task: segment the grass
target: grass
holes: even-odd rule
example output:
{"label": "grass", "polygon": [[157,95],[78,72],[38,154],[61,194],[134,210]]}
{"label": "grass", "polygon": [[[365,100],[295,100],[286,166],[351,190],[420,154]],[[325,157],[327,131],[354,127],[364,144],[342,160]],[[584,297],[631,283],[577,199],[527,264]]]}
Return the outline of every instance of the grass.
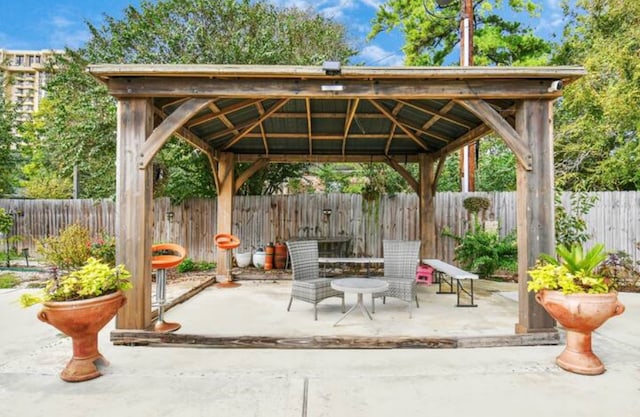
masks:
{"label": "grass", "polygon": [[0,289],[6,289],[13,288],[19,285],[20,281],[14,274],[10,273],[3,273],[5,274],[0,274]]}

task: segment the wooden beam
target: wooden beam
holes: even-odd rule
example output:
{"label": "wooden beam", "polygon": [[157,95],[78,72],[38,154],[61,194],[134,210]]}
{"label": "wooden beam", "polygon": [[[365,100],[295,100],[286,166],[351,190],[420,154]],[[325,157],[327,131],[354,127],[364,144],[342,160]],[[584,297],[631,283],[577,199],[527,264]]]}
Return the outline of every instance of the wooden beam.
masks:
{"label": "wooden beam", "polygon": [[223,149],[227,150],[236,143],[240,140],[247,134],[271,115],[277,111],[287,103],[290,99],[282,99],[277,102],[268,110],[256,120],[251,122],[242,132],[231,140]]}
{"label": "wooden beam", "polygon": [[434,157],[437,158],[445,157],[450,154],[462,148],[470,143],[474,142],[486,135],[492,132],[491,128],[483,124],[479,126],[464,134],[449,144],[433,154]]}
{"label": "wooden beam", "polygon": [[269,161],[267,157],[255,160],[246,170],[241,173],[235,181],[234,194],[237,193],[245,182],[258,171],[266,167]]}
{"label": "wooden beam", "polygon": [[399,128],[405,132],[414,142],[420,146],[423,150],[428,151],[429,149],[423,142],[423,141],[414,134],[394,117],[385,107],[379,104],[374,100],[368,100],[373,105],[393,123],[391,124],[397,124]]}
{"label": "wooden beam", "polygon": [[[189,130],[183,126],[178,129],[174,134],[196,148],[211,156],[213,159],[217,159],[216,152],[209,144]],[[163,119],[167,119],[168,114],[155,106],[154,111],[156,115]]]}
{"label": "wooden beam", "polygon": [[527,290],[528,275],[527,270],[532,268],[541,253],[555,254],[554,179],[553,144],[553,105],[551,101],[525,100],[518,105],[516,117],[516,125],[522,145],[530,148],[536,156],[533,161],[533,166],[527,169],[519,162],[516,167],[517,179],[516,212],[517,216],[519,310],[519,321],[516,325],[516,333],[543,332],[553,330],[555,323],[540,304],[535,301],[535,294]]}
{"label": "wooden beam", "polygon": [[191,120],[188,125],[189,128],[199,125],[242,109],[261,102],[264,100],[256,99],[250,99],[228,106],[223,109],[219,109],[211,114],[204,115],[198,118]]}
{"label": "wooden beam", "polygon": [[[266,132],[265,135],[268,139],[274,138],[281,139],[308,139],[308,132],[290,133]],[[349,135],[349,139],[388,139],[390,134],[384,133],[377,133],[375,134],[353,134]],[[343,141],[343,134],[318,134],[311,135],[311,140],[316,140]],[[250,133],[244,136],[246,138],[262,138],[262,133]],[[409,140],[411,138],[407,135],[402,133],[393,136],[396,138]]]}
{"label": "wooden beam", "polygon": [[322,86],[327,84],[326,80],[312,79],[282,79],[278,78],[260,79],[221,79],[183,76],[185,77],[116,77],[106,80],[109,93],[116,97],[178,97],[182,96],[199,97],[226,97],[256,99],[277,98],[346,98],[377,99],[390,96],[396,99],[510,99],[542,98],[553,99],[561,97],[561,92],[549,90],[550,80],[526,79],[508,79],[496,80],[486,79],[458,80],[430,79],[419,82],[412,80],[340,80],[343,91],[323,91]]}
{"label": "wooden beam", "polygon": [[482,100],[459,100],[458,102],[481,119],[484,123],[492,128],[505,142],[515,155],[522,166],[526,169],[532,169],[532,154],[529,147],[521,140],[517,131],[497,112],[487,103]]}
{"label": "wooden beam", "polygon": [[313,154],[313,149],[312,128],[311,105],[310,100],[309,98],[305,98],[305,103],[307,123],[308,150],[309,155]]}
{"label": "wooden beam", "polygon": [[163,120],[161,124],[154,130],[144,144],[139,155],[139,169],[145,169],[153,159],[155,155],[174,132],[184,125],[186,121],[203,108],[207,106],[212,100],[199,98],[189,100],[180,105],[181,106]]}
{"label": "wooden beam", "polygon": [[403,100],[397,100],[400,102],[419,111],[426,113],[432,116],[434,116],[422,127],[426,129],[441,119],[468,129],[474,127],[462,119],[447,114],[455,105],[455,101],[450,101],[439,110],[433,110],[423,105],[409,101]]}
{"label": "wooden beam", "polygon": [[263,154],[236,154],[236,162],[252,162],[258,159],[266,157],[270,163],[296,163],[300,162],[319,163],[342,162],[356,162],[360,163],[379,162],[386,162],[387,158],[392,158],[400,162],[418,162],[418,155],[409,155],[405,154],[399,155],[349,155],[335,154],[331,155],[323,154],[306,155],[294,154],[270,154],[267,156]]}
{"label": "wooden beam", "polygon": [[422,153],[419,155],[420,189],[419,194],[420,219],[420,236],[421,242],[420,259],[431,258],[435,258],[436,252],[436,237],[435,214],[435,194],[433,184],[435,183],[434,166],[434,159],[429,154]]}
{"label": "wooden beam", "polygon": [[345,153],[347,137],[348,137],[350,128],[355,116],[359,103],[359,99],[357,98],[352,101],[348,102],[351,107],[345,120],[344,131],[342,143],[342,154],[344,155]]}
{"label": "wooden beam", "polygon": [[397,123],[392,123],[391,130],[390,128],[389,132],[385,146],[385,150],[384,151],[385,155],[389,153],[390,148],[395,132],[397,127]]}
{"label": "wooden beam", "polygon": [[235,125],[230,121],[226,115],[227,114],[219,114],[221,113],[221,109],[212,101],[213,102],[210,102],[208,106],[212,112],[213,112],[220,115],[218,117],[222,123],[228,128],[233,129],[235,129],[231,131],[236,134],[238,134],[239,133]]}
{"label": "wooden beam", "polygon": [[153,188],[151,168],[139,169],[138,158],[153,127],[153,108],[150,99],[124,99],[118,101],[116,177],[116,260],[118,264],[124,264],[131,273],[132,288],[126,292],[127,303],[119,310],[116,321],[116,329],[144,329],[151,325],[151,249],[153,242]]}
{"label": "wooden beam", "polygon": [[[268,155],[269,153],[269,148],[268,139],[262,123],[259,123],[260,135],[260,137],[262,141],[265,154]],[[255,106],[258,108],[258,112],[261,117],[265,114],[265,110],[262,104],[263,103],[259,103]]]}
{"label": "wooden beam", "polygon": [[387,158],[386,163],[390,166],[397,172],[406,180],[408,184],[419,196],[420,190],[418,181],[413,177],[411,173],[404,168],[401,164],[394,159],[390,158]]}

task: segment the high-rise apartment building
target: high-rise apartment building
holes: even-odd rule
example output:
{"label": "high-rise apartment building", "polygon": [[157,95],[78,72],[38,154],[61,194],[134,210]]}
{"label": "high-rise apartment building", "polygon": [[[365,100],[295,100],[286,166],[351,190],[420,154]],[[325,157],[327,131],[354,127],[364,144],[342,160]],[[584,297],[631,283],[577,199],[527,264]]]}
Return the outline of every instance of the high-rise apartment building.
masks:
{"label": "high-rise apartment building", "polygon": [[0,74],[5,91],[5,97],[16,105],[19,121],[26,121],[34,111],[38,109],[41,100],[45,94],[44,86],[47,82],[48,75],[45,71],[45,64],[56,54],[64,53],[63,51],[49,50],[12,50],[0,49]]}

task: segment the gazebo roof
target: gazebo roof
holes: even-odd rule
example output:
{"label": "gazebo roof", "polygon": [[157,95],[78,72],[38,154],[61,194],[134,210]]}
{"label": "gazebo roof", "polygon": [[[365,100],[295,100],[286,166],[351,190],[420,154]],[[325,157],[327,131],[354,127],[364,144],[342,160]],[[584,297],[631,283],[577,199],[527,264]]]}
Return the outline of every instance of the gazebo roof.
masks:
{"label": "gazebo roof", "polygon": [[[239,161],[249,161],[267,157],[271,162],[318,161],[371,161],[391,158],[401,161],[415,161],[418,153],[428,153],[440,158],[496,129],[486,124],[478,115],[493,110],[512,125],[518,99],[554,99],[562,95],[557,81],[567,85],[586,73],[580,67],[344,67],[335,73],[321,67],[234,65],[92,65],[87,69],[93,76],[105,83],[113,96],[152,98],[158,123],[164,119],[185,117],[183,127],[176,133],[196,146],[215,155],[221,152],[235,153]],[[199,110],[185,111],[187,101]],[[475,106],[482,99],[481,107]]]}

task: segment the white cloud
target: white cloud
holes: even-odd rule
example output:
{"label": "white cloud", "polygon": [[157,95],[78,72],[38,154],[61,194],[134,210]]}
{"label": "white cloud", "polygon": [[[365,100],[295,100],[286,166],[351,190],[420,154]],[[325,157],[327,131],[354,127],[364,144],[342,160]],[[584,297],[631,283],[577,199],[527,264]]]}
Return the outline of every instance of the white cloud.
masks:
{"label": "white cloud", "polygon": [[369,45],[362,49],[358,57],[363,59],[367,65],[378,66],[400,66],[404,65],[404,57],[400,54],[388,51],[376,45]]}

